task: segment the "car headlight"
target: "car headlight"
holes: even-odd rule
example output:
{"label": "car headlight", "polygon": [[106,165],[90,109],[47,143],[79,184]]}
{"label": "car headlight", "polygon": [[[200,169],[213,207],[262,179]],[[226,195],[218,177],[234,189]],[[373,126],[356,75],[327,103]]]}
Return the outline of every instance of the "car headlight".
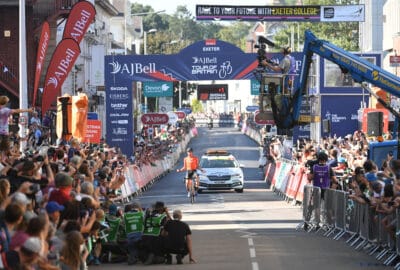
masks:
{"label": "car headlight", "polygon": [[235,173],[237,174],[232,174],[232,177],[237,177],[242,178],[242,175],[239,173]]}

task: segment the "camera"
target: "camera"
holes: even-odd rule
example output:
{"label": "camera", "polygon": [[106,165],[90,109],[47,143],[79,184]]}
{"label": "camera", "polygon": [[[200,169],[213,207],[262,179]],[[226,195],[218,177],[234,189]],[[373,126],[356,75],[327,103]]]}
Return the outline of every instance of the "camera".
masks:
{"label": "camera", "polygon": [[258,44],[255,45],[254,48],[258,49],[257,52],[258,67],[263,67],[262,62],[264,60],[271,64],[276,64],[270,60],[266,55],[266,49],[267,45],[271,47],[275,47],[275,43],[262,36],[259,36],[258,40]]}
{"label": "camera", "polygon": [[38,184],[33,184],[31,185],[30,185],[29,189],[29,193],[32,194],[34,194],[38,192],[39,190],[40,192],[40,185]]}

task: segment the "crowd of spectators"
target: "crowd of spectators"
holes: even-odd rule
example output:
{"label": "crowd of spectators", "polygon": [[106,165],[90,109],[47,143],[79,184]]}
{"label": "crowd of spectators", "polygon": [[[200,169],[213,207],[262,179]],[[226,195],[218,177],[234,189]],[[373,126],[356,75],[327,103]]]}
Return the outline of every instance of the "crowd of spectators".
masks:
{"label": "crowd of spectators", "polygon": [[[367,204],[370,208],[373,217],[370,222],[378,222],[378,215],[384,216],[381,220],[381,224],[394,239],[396,228],[395,212],[400,205],[400,160],[393,156],[393,152],[389,150],[383,160],[372,160],[368,159],[368,148],[370,140],[362,131],[357,130],[353,133],[341,138],[329,137],[323,138],[319,144],[310,140],[299,140],[296,145],[292,149],[292,160],[300,164],[308,169],[308,171],[312,170],[313,166],[318,163],[318,157],[322,152],[327,158],[327,163],[333,172],[335,181],[331,181],[331,188],[342,190],[348,192],[350,200],[363,204]],[[282,157],[285,150],[283,143],[284,137],[275,136],[264,140],[265,144],[264,153],[267,158],[267,162],[274,162]]]}
{"label": "crowd of spectators", "polygon": [[[51,144],[48,127],[43,125],[47,118],[41,121],[34,112],[29,121],[29,137],[20,139],[17,132],[1,133],[0,189],[0,269],[84,269],[91,264],[99,264],[108,260],[104,232],[112,230],[111,217],[123,213],[124,208],[119,209],[117,202],[119,189],[125,182],[124,170],[128,165],[140,170],[144,163],[153,165],[156,160],[163,159],[165,155],[176,150],[177,145],[193,127],[194,121],[187,118],[175,125],[171,125],[156,127],[152,133],[148,133],[146,127],[135,138],[135,156],[127,157],[118,149],[109,147],[106,143],[94,144],[81,143],[75,138],[68,140],[58,140],[56,144]],[[127,261],[128,255],[124,247],[125,253],[121,254]],[[126,237],[122,244],[128,244]],[[22,151],[21,144],[26,145]]]}

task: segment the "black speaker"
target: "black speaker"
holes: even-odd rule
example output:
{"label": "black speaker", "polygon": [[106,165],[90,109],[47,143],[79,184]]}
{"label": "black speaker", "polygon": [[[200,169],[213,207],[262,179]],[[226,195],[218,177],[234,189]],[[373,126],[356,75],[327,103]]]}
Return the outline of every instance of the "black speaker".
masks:
{"label": "black speaker", "polygon": [[368,112],[367,117],[367,135],[370,136],[382,136],[383,130],[383,112],[378,112],[380,111],[376,112]]}
{"label": "black speaker", "polygon": [[331,128],[330,121],[329,119],[324,119],[322,122],[323,133],[330,133]]}

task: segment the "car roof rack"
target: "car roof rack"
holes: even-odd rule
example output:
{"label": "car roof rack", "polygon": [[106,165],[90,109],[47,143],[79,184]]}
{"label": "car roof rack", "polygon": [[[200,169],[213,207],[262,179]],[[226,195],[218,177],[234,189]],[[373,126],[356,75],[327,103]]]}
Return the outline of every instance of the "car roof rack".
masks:
{"label": "car roof rack", "polygon": [[209,156],[227,156],[231,154],[226,150],[220,149],[214,149],[212,150],[207,150],[205,154]]}

